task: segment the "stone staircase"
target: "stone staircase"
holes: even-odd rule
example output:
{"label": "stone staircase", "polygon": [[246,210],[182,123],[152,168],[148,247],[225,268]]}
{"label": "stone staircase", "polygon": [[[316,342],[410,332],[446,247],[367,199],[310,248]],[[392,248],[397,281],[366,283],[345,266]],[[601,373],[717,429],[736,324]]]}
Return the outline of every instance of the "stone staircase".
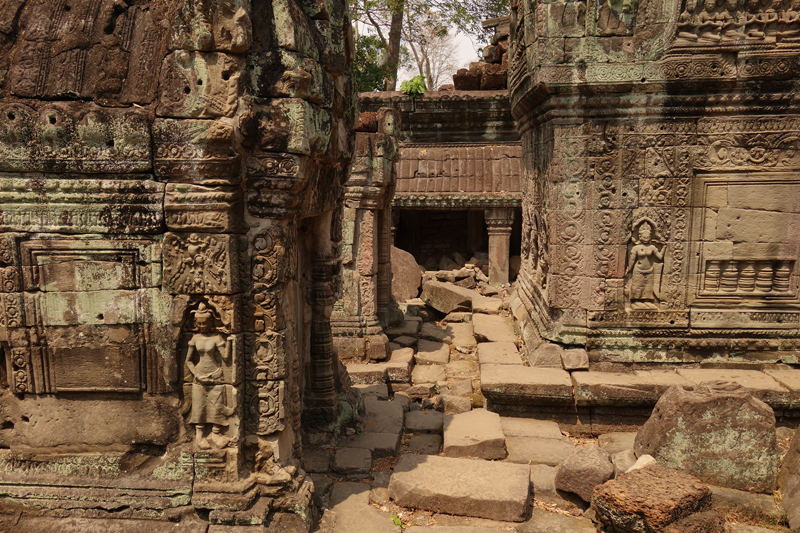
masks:
{"label": "stone staircase", "polygon": [[[673,384],[690,385],[720,379],[736,381],[774,408],[778,420],[795,428],[800,406],[800,370],[789,368],[677,368],[608,372],[591,369],[585,352],[542,344],[537,367],[524,359],[506,304],[499,300],[482,308],[497,314],[453,312],[437,324],[407,313],[404,323],[386,332],[391,341],[388,360],[347,365],[352,381],[365,397],[367,420],[362,432],[341,439],[337,446],[324,450],[305,449],[305,466],[317,486],[318,503],[326,509],[319,530],[323,533],[375,533],[407,531],[418,533],[473,533],[502,530],[525,532],[595,532],[595,526],[581,515],[587,505],[577,497],[554,489],[556,468],[581,445],[592,439],[611,455],[631,449],[636,429],[646,421],[660,395]],[[754,505],[766,514],[775,510],[774,502],[752,502],[756,495],[733,495],[750,500],[736,505]],[[411,313],[425,314],[418,301],[408,306]],[[757,528],[732,531],[758,533]]]}

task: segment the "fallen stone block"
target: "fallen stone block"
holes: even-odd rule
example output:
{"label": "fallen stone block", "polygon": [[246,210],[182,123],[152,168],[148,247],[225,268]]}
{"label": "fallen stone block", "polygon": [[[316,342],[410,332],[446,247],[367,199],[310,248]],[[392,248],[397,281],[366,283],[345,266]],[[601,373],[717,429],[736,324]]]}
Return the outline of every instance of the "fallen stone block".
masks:
{"label": "fallen stone block", "polygon": [[575,395],[577,404],[582,406],[601,405],[610,405],[614,406],[625,405],[653,405],[659,398],[654,384],[648,374],[612,372],[591,372],[572,372],[572,378],[575,384]]}
{"label": "fallen stone block", "polygon": [[401,457],[390,480],[389,493],[396,504],[405,507],[430,510],[435,512],[517,522],[523,521],[527,512],[530,493],[530,471],[528,466],[506,463],[433,456],[408,454]]}
{"label": "fallen stone block", "polygon": [[569,493],[556,490],[554,481],[558,467],[541,464],[531,465],[531,482],[535,500],[550,504],[555,506],[559,509],[566,511],[584,510],[587,506],[586,502],[576,495]]}
{"label": "fallen stone block", "polygon": [[401,533],[400,526],[395,525],[389,515],[380,511],[369,504],[370,485],[363,483],[346,482],[334,484],[330,499],[330,509],[335,516],[335,531],[351,533]]}
{"label": "fallen stone block", "polygon": [[444,443],[443,452],[446,457],[473,457],[491,460],[504,459],[507,455],[505,444],[505,437],[503,433],[499,415],[483,409],[478,409],[465,413],[450,415],[445,415],[443,430]]}
{"label": "fallen stone block", "polygon": [[622,474],[616,479],[599,486],[594,490],[591,503],[600,521],[621,531],[634,533],[652,531],[661,531],[673,522],[699,511],[708,509],[711,504],[711,490],[698,479],[682,472],[657,465],[651,465],[645,468]]}
{"label": "fallen stone block", "polygon": [[427,322],[422,324],[419,335],[420,339],[424,339],[441,343],[451,344],[452,340],[452,336],[447,327],[440,327],[433,323]]}
{"label": "fallen stone block", "polygon": [[598,446],[611,455],[627,450],[633,450],[637,433],[635,432],[616,432],[599,435],[598,439]]}
{"label": "fallen stone block", "polygon": [[778,458],[774,415],[772,409],[762,401],[754,397],[740,385],[729,382],[701,383],[691,392],[678,385],[669,389],[657,403],[651,416],[637,434],[634,451],[640,457],[645,454],[652,455],[661,465],[686,472],[714,485],[756,492],[773,492],[776,483]]}
{"label": "fallen stone block", "polygon": [[522,464],[542,464],[552,466],[556,466],[564,462],[575,450],[575,445],[567,438],[553,439],[534,437],[506,437],[506,448],[508,452],[507,461]]}
{"label": "fallen stone block", "polygon": [[465,413],[469,412],[473,408],[473,403],[470,397],[467,397],[450,394],[442,394],[439,398],[442,403],[442,407],[445,415]]}
{"label": "fallen stone block", "polygon": [[460,287],[450,283],[431,280],[424,283],[421,298],[427,305],[445,314],[455,311],[455,310],[472,309],[472,300],[478,298],[484,297],[476,291]]}
{"label": "fallen stone block", "polygon": [[549,343],[545,342],[536,347],[528,356],[529,362],[532,367],[564,368],[563,367],[561,356],[564,348],[557,344]]}
{"label": "fallen stone block", "polygon": [[421,283],[421,274],[418,266],[412,254],[408,252],[392,246],[391,251],[392,281],[392,294],[397,301],[401,302],[418,297]]}
{"label": "fallen stone block", "polygon": [[449,323],[447,328],[452,338],[451,344],[458,349],[467,350],[475,348],[478,344],[474,336],[472,322],[460,322],[458,323]]}
{"label": "fallen stone block", "polygon": [[386,384],[386,368],[380,364],[350,364],[345,366],[351,379],[354,384],[364,384],[368,385],[377,384]]}
{"label": "fallen stone block", "polygon": [[595,444],[575,449],[573,453],[563,461],[556,475],[555,482],[556,489],[576,494],[589,503],[592,497],[592,491],[599,485],[610,479],[615,471],[609,455]]}

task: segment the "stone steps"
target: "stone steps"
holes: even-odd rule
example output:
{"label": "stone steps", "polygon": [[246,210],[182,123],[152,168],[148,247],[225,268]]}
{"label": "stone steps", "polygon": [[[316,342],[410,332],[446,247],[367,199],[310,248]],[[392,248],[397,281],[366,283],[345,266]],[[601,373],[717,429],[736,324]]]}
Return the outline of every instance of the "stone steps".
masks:
{"label": "stone steps", "polygon": [[672,385],[693,387],[704,381],[724,380],[739,383],[754,396],[772,407],[778,421],[795,421],[800,418],[800,369],[742,370],[737,369],[685,368],[658,370],[642,370],[630,372],[569,371],[550,367],[522,367],[510,365],[486,364],[481,366],[481,385],[483,394],[489,402],[489,409],[504,414],[550,419],[556,420],[574,431],[597,433],[611,431],[615,427],[633,430],[645,422],[659,398]]}

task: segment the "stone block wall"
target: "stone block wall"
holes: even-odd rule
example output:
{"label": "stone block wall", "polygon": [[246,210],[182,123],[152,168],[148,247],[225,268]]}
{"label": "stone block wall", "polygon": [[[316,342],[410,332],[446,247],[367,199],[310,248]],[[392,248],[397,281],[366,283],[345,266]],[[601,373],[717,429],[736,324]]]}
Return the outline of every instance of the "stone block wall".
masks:
{"label": "stone block wall", "polygon": [[341,216],[345,182],[353,149],[356,102],[351,68],[353,47],[346,3],[307,4],[288,0],[153,0],[122,2],[11,0],[0,5],[0,262],[2,272],[0,429],[0,496],[29,512],[108,515],[125,506],[127,517],[167,518],[176,506],[210,510],[211,523],[221,523],[257,504],[259,495],[287,496],[273,511],[309,506],[311,486],[297,467],[302,448],[301,435],[334,431],[339,422],[338,395],[348,387],[332,348],[330,316],[341,287]]}
{"label": "stone block wall", "polygon": [[[781,2],[779,21],[760,27],[753,16],[775,7],[761,3],[698,4],[669,0],[651,0],[635,2],[558,2],[516,1],[512,3],[510,77],[512,110],[522,132],[524,157],[523,246],[518,315],[531,347],[540,335],[553,341],[586,346],[594,363],[695,363],[708,360],[798,364],[800,316],[797,261],[800,239],[794,228],[800,218],[800,182],[795,178],[800,165],[796,149],[800,123],[794,93],[798,78],[799,29],[789,2]],[[710,15],[726,19],[723,29],[701,23]]]}
{"label": "stone block wall", "polygon": [[383,333],[383,327],[402,318],[402,314],[391,296],[392,269],[391,264],[391,238],[392,204],[397,177],[399,113],[392,108],[380,108],[376,113],[364,112],[357,127],[355,155],[346,187],[343,220],[342,260],[343,296],[335,305],[332,322],[334,339],[340,358],[354,360],[384,360],[388,355],[388,339]]}

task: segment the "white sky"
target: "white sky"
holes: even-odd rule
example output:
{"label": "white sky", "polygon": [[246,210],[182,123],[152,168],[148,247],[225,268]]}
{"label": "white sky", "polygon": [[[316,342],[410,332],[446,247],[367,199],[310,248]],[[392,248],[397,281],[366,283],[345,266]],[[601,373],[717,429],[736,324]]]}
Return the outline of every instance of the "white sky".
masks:
{"label": "white sky", "polygon": [[[468,68],[470,62],[478,61],[478,56],[476,52],[477,41],[474,42],[470,37],[460,33],[456,33],[455,40],[458,47],[458,55],[456,61],[458,68]],[[415,70],[401,70],[398,74],[398,87],[401,82],[409,79],[419,73]],[[442,84],[452,83],[451,75],[456,73],[454,70]],[[486,46],[485,44],[480,47]]]}

